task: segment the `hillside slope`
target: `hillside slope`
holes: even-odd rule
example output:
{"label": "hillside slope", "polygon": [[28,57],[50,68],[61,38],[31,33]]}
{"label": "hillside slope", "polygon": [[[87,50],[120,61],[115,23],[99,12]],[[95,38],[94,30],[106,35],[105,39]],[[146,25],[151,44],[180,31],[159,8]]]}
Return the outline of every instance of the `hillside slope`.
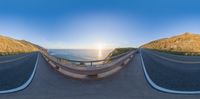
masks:
{"label": "hillside slope", "polygon": [[37,51],[39,50],[35,45],[26,41],[22,40],[18,40],[4,36],[1,36],[0,34],[0,55],[14,54],[21,53],[25,53]]}
{"label": "hillside slope", "polygon": [[194,55],[199,53],[200,51],[200,35],[198,34],[194,34],[186,32],[187,33],[185,33],[181,35],[174,36],[170,38],[166,38],[158,40],[153,41],[142,46],[142,48],[146,48],[151,49],[163,51],[172,52],[185,53],[186,55],[189,54]]}

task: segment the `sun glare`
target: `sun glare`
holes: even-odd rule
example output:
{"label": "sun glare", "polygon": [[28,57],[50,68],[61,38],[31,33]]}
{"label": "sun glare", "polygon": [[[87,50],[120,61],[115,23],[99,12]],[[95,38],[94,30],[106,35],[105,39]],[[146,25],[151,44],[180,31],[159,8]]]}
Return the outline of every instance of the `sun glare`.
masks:
{"label": "sun glare", "polygon": [[104,48],[104,44],[101,43],[97,43],[96,45],[96,49],[99,50],[103,50]]}
{"label": "sun glare", "polygon": [[98,52],[98,58],[101,58],[102,56],[102,51],[105,47],[103,43],[96,43],[96,49]]}

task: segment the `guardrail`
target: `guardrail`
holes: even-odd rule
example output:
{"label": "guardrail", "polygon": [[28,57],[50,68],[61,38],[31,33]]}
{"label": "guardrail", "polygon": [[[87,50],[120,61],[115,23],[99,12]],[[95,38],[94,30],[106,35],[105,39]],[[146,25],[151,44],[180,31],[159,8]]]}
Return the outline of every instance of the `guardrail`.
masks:
{"label": "guardrail", "polygon": [[[117,67],[122,66],[128,63],[133,56],[133,53],[134,55],[135,51],[130,51],[110,58],[102,59],[104,60],[87,61],[83,61],[71,60],[60,58],[54,57],[50,55],[47,54],[49,53],[42,53],[42,54],[47,61],[52,64],[55,69],[62,71],[64,71],[76,74],[83,75],[90,77],[90,76],[94,77],[98,77],[99,74],[105,73],[110,71],[116,68]],[[97,63],[99,64],[96,64]]]}
{"label": "guardrail", "polygon": [[[55,57],[57,62],[64,64],[71,63],[77,66],[94,66],[95,65],[96,66],[107,63],[113,60],[123,56],[131,52],[125,52],[127,53],[123,53],[119,55],[113,56],[113,57],[100,60],[87,61],[73,60],[63,58],[57,57]],[[53,57],[55,56],[49,55]]]}

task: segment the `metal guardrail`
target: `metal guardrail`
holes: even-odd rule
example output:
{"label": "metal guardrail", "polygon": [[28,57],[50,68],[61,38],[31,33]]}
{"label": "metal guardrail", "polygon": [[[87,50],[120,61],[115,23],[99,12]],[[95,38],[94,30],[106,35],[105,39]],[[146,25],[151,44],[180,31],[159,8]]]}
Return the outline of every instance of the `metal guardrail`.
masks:
{"label": "metal guardrail", "polygon": [[114,60],[127,54],[131,52],[131,51],[124,53],[114,56],[113,57],[100,60],[87,61],[73,60],[63,58],[57,57],[51,55],[49,56],[55,57],[57,62],[59,62],[63,64],[71,63],[77,66],[94,66],[95,64],[95,66],[107,63],[110,61]]}
{"label": "metal guardrail", "polygon": [[[42,53],[44,57],[45,57],[48,62],[52,62],[55,66],[55,68],[59,70],[60,69],[66,70],[66,71],[78,74],[85,75],[98,75],[98,74],[106,72],[111,70],[117,67],[118,66],[119,66],[123,65],[126,60],[130,60],[130,58],[132,58],[134,53],[136,52],[134,51],[129,51],[131,52],[127,52],[113,57],[101,60],[89,61],[85,61],[69,60],[61,58],[57,58],[50,55],[47,54],[49,53]],[[95,65],[93,64],[97,62],[102,62],[101,64],[97,64]],[[79,64],[79,65],[71,63],[73,62],[78,62]],[[90,65],[85,65],[86,63],[90,63]]]}

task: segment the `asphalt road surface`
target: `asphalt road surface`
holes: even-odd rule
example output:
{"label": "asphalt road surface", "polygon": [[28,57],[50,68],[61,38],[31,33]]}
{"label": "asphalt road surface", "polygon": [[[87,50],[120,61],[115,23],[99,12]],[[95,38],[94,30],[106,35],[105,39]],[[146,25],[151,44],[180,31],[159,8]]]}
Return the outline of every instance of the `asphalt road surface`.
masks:
{"label": "asphalt road surface", "polygon": [[181,61],[190,62],[199,62],[200,64],[200,57],[198,56],[189,56],[177,55],[165,53],[151,50],[144,50],[144,49],[142,50],[150,54],[157,55],[172,59]]}
{"label": "asphalt road surface", "polygon": [[0,63],[5,62],[16,60],[24,57],[31,54],[32,53],[28,54],[20,54],[7,56],[0,56]]}
{"label": "asphalt road surface", "polygon": [[145,67],[150,78],[155,84],[161,87],[172,90],[179,91],[200,91],[200,77],[199,79],[200,71],[200,57],[192,57],[175,55],[165,54],[162,53],[143,49],[141,52],[143,57]]}
{"label": "asphalt road surface", "polygon": [[21,91],[13,93],[7,94],[0,94],[0,99],[198,99],[200,98],[200,94],[194,95],[186,95],[174,94],[164,93],[157,90],[156,90],[149,85],[145,78],[142,66],[141,59],[139,54],[136,54],[135,58],[123,69],[119,72],[114,75],[104,79],[98,80],[80,80],[74,79],[64,76],[61,74],[52,69],[47,62],[43,59],[41,55],[39,55],[39,59],[37,67],[36,73],[32,82],[27,88]]}
{"label": "asphalt road surface", "polygon": [[[31,74],[32,74],[33,70],[34,69],[37,58],[38,53],[33,53],[31,54],[25,54],[21,56],[22,55],[18,56],[19,55],[11,57],[10,58],[14,61],[0,63],[0,91],[8,90],[20,87],[21,86],[29,79]],[[18,58],[19,58],[18,60],[14,60]],[[20,57],[24,57],[25,58],[20,58]]]}

